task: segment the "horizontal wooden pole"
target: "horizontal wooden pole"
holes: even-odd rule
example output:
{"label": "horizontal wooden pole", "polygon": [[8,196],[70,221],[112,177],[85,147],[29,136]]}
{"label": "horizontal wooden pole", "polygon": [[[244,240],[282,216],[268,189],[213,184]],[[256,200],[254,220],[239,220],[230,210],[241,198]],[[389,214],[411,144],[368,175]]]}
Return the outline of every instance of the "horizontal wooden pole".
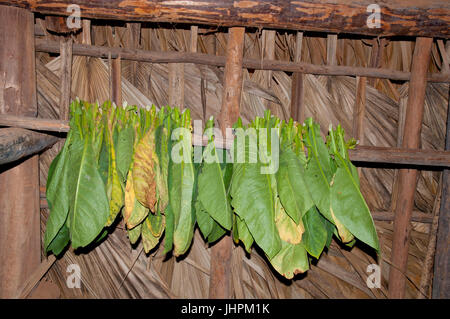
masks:
{"label": "horizontal wooden pole", "polygon": [[[73,43],[73,55],[89,56],[103,58],[115,58],[120,57],[125,60],[129,60],[154,63],[192,63],[215,66],[225,66],[225,56],[219,56],[199,53],[181,52],[161,52],[113,47],[98,46]],[[298,72],[308,74],[342,76],[356,76],[380,78],[395,80],[406,81],[410,79],[410,72],[406,72],[380,68],[373,68],[330,65],[319,65],[303,62],[296,62],[267,60],[247,59],[243,58],[243,68],[259,70],[268,70],[294,72]],[[35,48],[37,52],[60,53],[60,47],[59,42],[40,39],[35,39]],[[450,82],[450,72],[445,73],[435,73],[429,74],[427,80],[430,82]]]}
{"label": "horizontal wooden pole", "polygon": [[[383,1],[379,6],[371,7],[373,0],[350,1],[346,0],[305,0],[291,1],[285,0],[269,1],[255,0],[251,1],[243,0],[219,0],[165,1],[155,0],[137,1],[115,0],[97,0],[87,1],[73,0],[69,2],[61,0],[0,0],[0,4],[12,5],[30,9],[34,12],[45,14],[68,16],[73,12],[68,9],[68,4],[75,4],[79,5],[81,16],[85,18],[116,20],[180,23],[188,23],[197,25],[234,26],[241,26],[263,28],[274,28],[309,31],[358,34],[380,36],[424,36],[449,38],[450,6],[448,0],[397,0]],[[379,25],[376,19],[377,9],[379,14]]]}
{"label": "horizontal wooden pole", "polygon": [[433,166],[450,167],[450,151],[416,149],[409,149],[389,147],[365,146],[359,145],[354,149],[349,150],[349,155],[352,161],[377,163],[401,164],[406,165]]}
{"label": "horizontal wooden pole", "polygon": [[[366,146],[358,145],[355,149],[349,150],[350,159],[354,162],[381,163],[388,164],[413,165],[435,167],[450,167],[450,151],[411,149],[406,149],[390,147],[386,147]],[[0,126],[6,126],[24,128],[42,131],[67,132],[69,131],[68,121],[39,119],[38,118],[7,115],[0,114]],[[193,145],[198,146],[207,145],[208,141],[206,136],[193,135]],[[227,149],[231,148],[231,141],[216,139],[215,144],[217,148]]]}
{"label": "horizontal wooden pole", "polygon": [[70,127],[69,126],[69,122],[64,120],[58,120],[46,119],[30,117],[10,115],[4,114],[0,114],[0,126],[4,126],[22,128],[30,129],[39,131],[60,132],[68,132]]}
{"label": "horizontal wooden pole", "polygon": [[27,156],[35,154],[51,146],[58,141],[58,137],[21,128],[0,128],[0,165],[15,161]]}

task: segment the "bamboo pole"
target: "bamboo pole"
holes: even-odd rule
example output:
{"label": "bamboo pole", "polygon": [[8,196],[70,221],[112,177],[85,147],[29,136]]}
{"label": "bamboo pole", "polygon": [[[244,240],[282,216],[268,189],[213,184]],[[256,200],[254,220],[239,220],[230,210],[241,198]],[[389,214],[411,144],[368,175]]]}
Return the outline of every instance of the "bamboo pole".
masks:
{"label": "bamboo pole", "polygon": [[[27,159],[2,166],[0,178],[0,298],[14,298],[25,281],[40,263],[41,251],[40,242],[39,183],[39,157],[35,155]],[[12,114],[33,117],[37,116],[35,65],[34,34],[34,18],[32,13],[26,10],[13,7],[0,6],[0,114]]]}
{"label": "bamboo pole", "polygon": [[[224,85],[222,101],[221,114],[219,118],[219,123],[224,136],[227,128],[231,128],[233,123],[238,120],[243,79],[242,65],[245,28],[230,28],[228,35],[226,61],[224,76]],[[213,246],[211,252],[209,297],[214,299],[221,298],[232,298],[231,275],[232,236],[226,236]]]}
{"label": "bamboo pole", "polygon": [[[409,241],[410,223],[411,215],[414,204],[414,196],[416,188],[418,172],[416,169],[400,169],[398,176],[398,197],[395,210],[394,233],[391,259],[393,265],[390,269],[389,284],[389,298],[403,298],[405,294],[406,275]],[[415,46],[411,70],[411,79],[409,87],[407,108],[402,145],[405,148],[417,149],[420,145],[420,138],[424,109],[424,104],[426,85],[426,76],[430,58],[432,38],[417,38]]]}
{"label": "bamboo pole", "polygon": [[[104,58],[116,58],[120,55],[122,59],[136,61],[154,63],[192,63],[223,67],[226,61],[225,57],[207,54],[182,52],[161,52],[113,47],[98,46],[73,43],[73,55],[90,56]],[[388,69],[369,67],[360,67],[333,65],[319,65],[303,62],[276,61],[252,59],[243,59],[242,66],[245,68],[257,70],[267,70],[293,72],[298,72],[307,74],[324,75],[349,76],[363,76],[371,78],[382,78],[403,81],[408,81],[412,73]],[[49,41],[42,39],[35,39],[36,47],[37,52],[59,53],[59,43],[55,41]],[[450,73],[432,73],[427,75],[428,82],[435,82],[450,83]]]}

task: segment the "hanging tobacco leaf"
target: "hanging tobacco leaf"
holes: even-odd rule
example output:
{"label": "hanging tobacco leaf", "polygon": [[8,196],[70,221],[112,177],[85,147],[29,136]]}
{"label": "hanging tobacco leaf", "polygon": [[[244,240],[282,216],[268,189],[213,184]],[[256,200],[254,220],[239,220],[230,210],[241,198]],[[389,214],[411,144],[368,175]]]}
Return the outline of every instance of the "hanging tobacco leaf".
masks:
{"label": "hanging tobacco leaf", "polygon": [[[318,259],[324,248],[327,243],[328,236],[326,227],[323,222],[321,216],[314,205],[303,217],[303,224],[305,230],[302,237],[302,241],[306,250],[307,250],[310,255]],[[330,238],[331,241],[331,235]]]}
{"label": "hanging tobacco leaf", "polygon": [[278,171],[276,175],[277,179],[277,187],[279,196],[284,208],[291,218],[298,224],[301,220],[302,217],[314,204],[304,178],[304,169],[300,161],[293,151],[289,147],[281,151],[279,167]]}
{"label": "hanging tobacco leaf", "polygon": [[[49,167],[46,191],[46,195],[50,213],[47,221],[45,234],[44,237],[44,249],[48,252],[52,251],[56,255],[58,254],[49,246],[61,230],[66,221],[69,210],[69,196],[67,179],[68,169],[68,149],[71,142],[70,132],[60,153],[55,158]],[[68,244],[69,239],[68,236],[64,246]]]}
{"label": "hanging tobacco leaf", "polygon": [[[234,163],[231,190],[232,204],[237,215],[243,219],[255,241],[271,259],[276,254],[277,254],[281,247],[281,242],[275,223],[274,201],[275,195],[272,188],[273,181],[269,174],[261,174],[261,163],[249,163],[249,160],[242,163]],[[245,159],[257,158],[257,154],[251,153],[255,150],[250,150],[249,143],[255,143],[257,138],[254,134],[249,133],[249,142],[245,144]],[[237,135],[244,134],[244,131],[238,130]],[[241,136],[242,140],[246,136]]]}
{"label": "hanging tobacco leaf", "polygon": [[94,149],[87,136],[84,140],[77,139],[73,142],[69,158],[69,166],[71,167],[69,175],[69,187],[72,197],[70,201],[70,208],[68,218],[68,224],[73,248],[84,247],[91,243],[97,236],[103,228],[109,215],[109,204],[104,183],[97,168],[97,160]]}
{"label": "hanging tobacco leaf", "polygon": [[[230,204],[228,200],[228,193],[225,185],[223,173],[219,157],[214,144],[213,134],[210,131],[209,136],[209,142],[203,153],[203,163],[198,178],[198,200],[202,203],[202,207],[206,210],[208,214],[224,228],[230,231],[232,224],[232,216]],[[212,131],[212,126],[208,129]]]}
{"label": "hanging tobacco leaf", "polygon": [[155,171],[157,166],[159,165],[157,157],[155,153],[155,147],[154,134],[153,130],[149,130],[139,142],[136,147],[134,155],[132,173],[133,183],[136,199],[144,206],[148,208],[153,212],[155,211],[155,206],[157,201],[156,186],[156,175]]}

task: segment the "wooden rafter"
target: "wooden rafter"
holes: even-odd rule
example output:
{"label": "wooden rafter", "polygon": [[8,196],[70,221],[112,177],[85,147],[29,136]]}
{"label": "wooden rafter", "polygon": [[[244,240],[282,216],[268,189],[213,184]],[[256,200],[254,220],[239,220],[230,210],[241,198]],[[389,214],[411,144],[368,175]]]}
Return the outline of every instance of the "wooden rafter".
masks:
{"label": "wooden rafter", "polygon": [[[379,5],[380,21],[380,26],[368,24],[377,12],[377,8],[372,9],[373,0],[350,1],[346,0],[308,0],[290,1],[286,0],[268,1],[225,0],[161,1],[155,0],[137,1],[115,0],[98,0],[86,1],[74,0],[69,3],[79,5],[81,14],[83,18],[135,21],[183,23],[226,26],[244,26],[326,32],[347,33],[383,36],[401,35],[418,36],[450,37],[450,3],[445,0],[411,0],[407,1],[397,0],[385,1]],[[67,16],[72,13],[67,11],[68,1],[58,0],[16,0],[10,1],[0,0],[0,4],[5,4],[23,7],[39,13],[46,14]]]}
{"label": "wooden rafter", "polygon": [[[225,66],[226,60],[224,56],[219,56],[199,53],[181,52],[160,52],[112,47],[98,46],[73,43],[73,55],[90,56],[104,58],[116,58],[119,56],[123,59],[143,62],[158,63],[192,63],[215,66]],[[384,78],[394,80],[409,80],[412,73],[388,69],[357,67],[334,65],[319,65],[303,62],[295,62],[268,60],[248,59],[244,58],[242,64],[244,68],[259,70],[268,70],[294,72],[319,75],[354,76],[359,76],[379,78]],[[51,41],[40,39],[36,39],[35,44],[36,51],[40,52],[59,53],[59,43],[55,41]],[[450,73],[433,73],[428,75],[427,80],[430,82],[450,82]]]}

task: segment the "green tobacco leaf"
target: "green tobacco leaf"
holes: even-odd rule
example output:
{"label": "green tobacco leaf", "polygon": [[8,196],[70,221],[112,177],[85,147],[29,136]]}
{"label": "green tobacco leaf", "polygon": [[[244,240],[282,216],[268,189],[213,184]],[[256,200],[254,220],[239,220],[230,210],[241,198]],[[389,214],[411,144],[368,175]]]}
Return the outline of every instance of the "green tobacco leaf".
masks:
{"label": "green tobacco leaf", "polygon": [[[234,163],[231,189],[232,205],[234,207],[236,214],[240,216],[245,222],[251,233],[255,241],[271,259],[276,254],[277,254],[281,247],[281,241],[275,225],[275,221],[274,203],[275,195],[272,188],[272,177],[267,174],[261,174],[261,163],[249,163],[248,161],[244,163]],[[245,144],[245,158],[257,158],[257,154],[249,154],[256,150],[249,150],[249,143]]]}
{"label": "green tobacco leaf", "polygon": [[289,148],[282,151],[280,155],[280,165],[276,175],[278,193],[282,204],[289,216],[298,224],[301,220],[302,217],[314,204],[305,181],[304,178],[304,170],[300,161],[293,151]]}
{"label": "green tobacco leaf", "polygon": [[249,253],[251,252],[251,248],[253,244],[254,240],[244,220],[239,217],[239,216],[235,215],[236,217],[236,222],[238,237],[240,241],[244,244],[245,250]]}
{"label": "green tobacco leaf", "polygon": [[165,211],[166,224],[165,229],[165,234],[164,249],[163,253],[166,254],[172,250],[173,246],[173,241],[174,221],[174,216],[171,208],[169,203]]}
{"label": "green tobacco leaf", "polygon": [[308,155],[309,161],[305,173],[305,180],[308,186],[312,199],[319,210],[330,222],[334,223],[330,210],[330,190],[331,174],[330,157],[326,146],[320,134],[320,131],[318,125],[312,124],[310,120],[308,131],[306,135],[308,150]]}
{"label": "green tobacco leaf", "polygon": [[68,224],[73,248],[85,247],[95,239],[103,228],[109,215],[109,205],[105,187],[97,167],[97,160],[91,144],[87,138],[84,140],[75,140],[72,146],[69,159],[70,161],[70,180],[69,187],[72,197],[70,203],[70,209],[68,219]]}
{"label": "green tobacco leaf", "polygon": [[46,251],[52,250],[49,246],[60,231],[66,221],[69,210],[69,196],[67,179],[68,169],[68,146],[71,141],[66,141],[66,144],[58,155],[54,159],[49,168],[46,191],[47,202],[48,202],[50,213],[46,226],[46,231],[44,237],[44,246]]}
{"label": "green tobacco leaf", "polygon": [[226,230],[222,227],[217,222],[213,221],[213,226],[211,231],[207,239],[208,243],[213,243],[220,239],[226,232]]}
{"label": "green tobacco leaf", "polygon": [[302,243],[296,244],[295,245],[282,241],[282,248],[270,261],[275,270],[283,276],[288,279],[292,279],[295,274],[303,273],[309,269],[309,263],[306,249],[305,248]]}
{"label": "green tobacco leaf", "polygon": [[214,223],[214,221],[208,213],[204,208],[199,200],[197,200],[195,204],[195,210],[197,223],[202,234],[205,239],[207,239],[212,230]]}
{"label": "green tobacco leaf", "polygon": [[156,168],[159,164],[159,162],[155,151],[154,130],[149,130],[137,145],[134,155],[133,167],[132,169],[133,183],[136,199],[144,206],[148,208],[153,212],[155,212],[155,206],[157,201],[156,180]]}
{"label": "green tobacco leaf", "polygon": [[155,131],[155,143],[156,153],[158,157],[159,166],[156,169],[157,190],[158,196],[158,201],[159,209],[164,212],[169,201],[168,184],[168,179],[169,153],[169,143],[168,132],[166,128],[160,125]]}
{"label": "green tobacco leaf", "polygon": [[133,209],[131,213],[131,214],[126,223],[128,228],[131,229],[135,227],[139,224],[147,217],[149,213],[149,209],[144,206],[136,199],[135,198],[134,205]]}
{"label": "green tobacco leaf", "polygon": [[327,238],[328,236],[326,227],[322,221],[323,218],[320,216],[315,206],[313,206],[303,217],[303,222],[305,230],[303,234],[302,241],[306,250],[307,250],[310,255],[318,259],[324,248],[327,242]]}
{"label": "green tobacco leaf", "polygon": [[206,147],[204,152],[210,152],[214,154],[215,162],[210,163],[204,162],[198,177],[198,198],[202,204],[203,208],[207,211],[209,215],[223,227],[228,230],[231,230],[232,220],[231,208],[228,200],[228,196],[223,177],[223,173],[219,161],[213,142],[212,142],[210,147]]}
{"label": "green tobacco leaf", "polygon": [[174,253],[175,256],[179,256],[185,253],[189,247],[192,239],[195,221],[192,207],[192,203],[194,188],[194,171],[192,163],[175,163],[171,162],[172,179],[169,190],[170,205],[174,216],[174,231],[173,235]]}
{"label": "green tobacco leaf", "polygon": [[335,215],[353,235],[378,251],[379,249],[379,243],[375,227],[368,207],[359,189],[358,183],[354,178],[350,166],[354,164],[340,158],[339,167],[336,172],[331,190],[331,205]]}
{"label": "green tobacco leaf", "polygon": [[142,225],[142,223],[131,229],[127,229],[128,236],[131,244],[135,244],[138,240],[141,235]]}
{"label": "green tobacco leaf", "polygon": [[153,233],[150,219],[152,215],[151,213],[150,216],[143,222],[142,227],[141,236],[142,234],[142,241],[145,253],[149,253],[152,249],[156,247],[159,242],[162,232],[158,235],[156,237]]}
{"label": "green tobacco leaf", "polygon": [[130,126],[123,129],[119,132],[117,141],[117,145],[115,149],[116,159],[117,165],[117,169],[120,175],[123,179],[122,182],[128,174],[128,171],[130,167],[132,159],[135,134],[133,127]]}
{"label": "green tobacco leaf", "polygon": [[165,216],[161,214],[159,210],[158,210],[156,214],[149,214],[147,218],[149,225],[150,230],[153,235],[154,236],[158,238],[161,236],[164,230],[165,224]]}
{"label": "green tobacco leaf", "polygon": [[66,224],[64,224],[60,229],[56,235],[47,247],[46,250],[47,252],[51,252],[56,256],[58,256],[64,249],[68,244],[70,240],[70,237],[69,230]]}

